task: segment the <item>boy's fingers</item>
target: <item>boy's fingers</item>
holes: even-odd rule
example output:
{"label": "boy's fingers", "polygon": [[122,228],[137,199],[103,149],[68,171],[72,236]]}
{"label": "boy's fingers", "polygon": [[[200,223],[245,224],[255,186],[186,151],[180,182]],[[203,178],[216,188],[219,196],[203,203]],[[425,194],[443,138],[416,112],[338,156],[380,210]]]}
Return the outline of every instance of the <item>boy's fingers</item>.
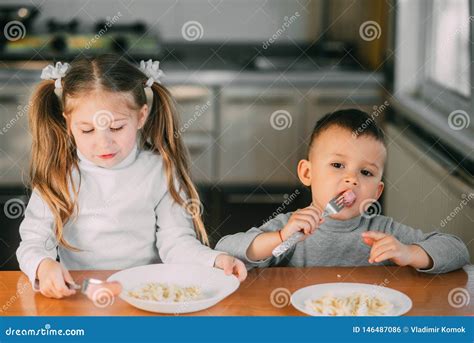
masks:
{"label": "boy's fingers", "polygon": [[373,246],[370,252],[369,261],[372,260],[372,261],[383,252],[393,248],[392,244],[388,243],[384,243],[386,244],[382,244],[375,246]]}
{"label": "boy's fingers", "polygon": [[373,245],[376,241],[372,238],[366,237],[362,237],[363,242],[367,245],[369,246],[373,246]]}
{"label": "boy's fingers", "polygon": [[316,223],[318,223],[322,221],[322,218],[320,212],[313,208],[305,208],[307,209],[303,209],[302,212],[303,213],[312,217]]}
{"label": "boy's fingers", "polygon": [[362,233],[362,237],[365,238],[371,238],[377,241],[389,235],[386,234],[381,232],[375,231],[366,231]]}
{"label": "boy's fingers", "polygon": [[390,249],[377,256],[374,260],[376,263],[384,261],[391,258],[395,257],[397,251]]}
{"label": "boy's fingers", "polygon": [[297,231],[305,230],[306,229],[310,229],[311,227],[310,223],[305,220],[301,219],[296,219],[295,221],[295,225],[298,230]]}
{"label": "boy's fingers", "polygon": [[314,218],[314,217],[308,214],[300,214],[298,217],[299,220],[303,220],[309,223],[310,224],[310,228],[316,228],[319,226],[318,221],[318,220]]}

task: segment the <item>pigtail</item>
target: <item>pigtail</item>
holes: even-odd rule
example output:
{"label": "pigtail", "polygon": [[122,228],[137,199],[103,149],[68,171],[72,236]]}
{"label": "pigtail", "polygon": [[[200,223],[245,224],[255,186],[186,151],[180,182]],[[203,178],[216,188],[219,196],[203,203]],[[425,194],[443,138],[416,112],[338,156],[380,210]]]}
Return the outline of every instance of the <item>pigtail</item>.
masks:
{"label": "pigtail", "polygon": [[[179,125],[177,113],[174,101],[168,90],[156,82],[151,87],[153,94],[153,102],[151,108],[150,115],[142,131],[142,141],[151,145],[151,149],[159,152],[163,159],[167,178],[168,187],[171,195],[175,202],[184,207],[187,212],[192,216],[195,229],[197,236],[203,244],[209,245],[209,241],[201,216],[199,195],[191,179],[188,162],[188,152],[181,137],[178,133]],[[182,189],[188,198],[186,201],[179,195]],[[179,185],[179,189],[175,189],[175,177],[177,177]]]}
{"label": "pigtail", "polygon": [[70,193],[69,185],[71,185],[76,199],[78,191],[72,181],[72,168],[78,164],[75,155],[75,150],[68,132],[66,121],[62,114],[62,100],[56,95],[54,81],[47,80],[40,83],[33,95],[29,113],[29,124],[32,137],[32,147],[30,163],[30,180],[31,188],[37,190],[49,207],[54,217],[56,239],[59,244],[74,251],[78,250],[67,243],[63,236],[64,225],[74,213],[76,207],[75,202]]}

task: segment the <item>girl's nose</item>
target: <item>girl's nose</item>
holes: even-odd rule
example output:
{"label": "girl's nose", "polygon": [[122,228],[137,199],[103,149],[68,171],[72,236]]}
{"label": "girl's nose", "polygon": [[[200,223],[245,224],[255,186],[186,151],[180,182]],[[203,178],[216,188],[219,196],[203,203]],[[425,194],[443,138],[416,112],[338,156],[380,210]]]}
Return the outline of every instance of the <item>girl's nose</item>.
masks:
{"label": "girl's nose", "polygon": [[112,141],[112,138],[110,134],[108,134],[107,130],[103,130],[98,136],[98,145],[101,147],[106,147],[110,145]]}

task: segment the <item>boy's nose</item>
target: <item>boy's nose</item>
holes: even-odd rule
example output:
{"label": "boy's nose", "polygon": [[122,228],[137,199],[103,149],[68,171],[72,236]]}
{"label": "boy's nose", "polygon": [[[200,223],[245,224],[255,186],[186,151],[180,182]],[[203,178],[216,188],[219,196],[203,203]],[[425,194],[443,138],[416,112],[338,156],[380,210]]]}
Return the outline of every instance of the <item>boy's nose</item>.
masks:
{"label": "boy's nose", "polygon": [[349,176],[351,177],[346,177],[345,179],[345,183],[348,184],[352,184],[350,185],[357,186],[358,184],[357,179],[355,177]]}

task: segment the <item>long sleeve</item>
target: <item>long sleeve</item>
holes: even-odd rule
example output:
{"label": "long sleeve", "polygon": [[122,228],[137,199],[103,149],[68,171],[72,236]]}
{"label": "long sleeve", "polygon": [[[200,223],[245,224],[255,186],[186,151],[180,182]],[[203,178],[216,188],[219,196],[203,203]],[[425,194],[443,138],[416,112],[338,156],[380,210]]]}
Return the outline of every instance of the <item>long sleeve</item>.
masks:
{"label": "long sleeve", "polygon": [[192,220],[183,207],[179,206],[174,200],[167,190],[155,209],[157,226],[156,237],[156,244],[161,260],[165,263],[189,263],[193,264],[197,263],[203,265],[214,267],[215,258],[223,252],[214,250],[204,245],[197,239]]}
{"label": "long sleeve", "polygon": [[436,231],[428,233],[423,233],[420,229],[415,229],[400,223],[392,221],[386,229],[386,233],[391,234],[404,244],[415,244],[423,248],[433,261],[433,266],[429,269],[416,269],[421,272],[432,273],[444,273],[461,268],[465,265],[469,264],[470,258],[469,253],[466,246],[461,239],[456,236],[450,234],[442,233]]}
{"label": "long sleeve", "polygon": [[216,246],[216,249],[224,251],[242,260],[248,269],[255,267],[263,268],[277,265],[293,252],[294,247],[283,254],[276,258],[272,256],[264,260],[256,261],[250,260],[247,255],[247,250],[255,238],[259,235],[265,232],[274,232],[283,228],[287,223],[291,213],[280,214],[260,227],[254,227],[247,231],[225,236],[219,240]]}
{"label": "long sleeve", "polygon": [[16,252],[20,268],[28,277],[34,290],[38,290],[35,285],[36,273],[38,266],[43,259],[48,258],[55,260],[57,256],[56,241],[53,231],[54,220],[51,211],[36,190],[33,190],[31,197],[25,211],[25,216],[19,227],[21,239],[20,245]]}

